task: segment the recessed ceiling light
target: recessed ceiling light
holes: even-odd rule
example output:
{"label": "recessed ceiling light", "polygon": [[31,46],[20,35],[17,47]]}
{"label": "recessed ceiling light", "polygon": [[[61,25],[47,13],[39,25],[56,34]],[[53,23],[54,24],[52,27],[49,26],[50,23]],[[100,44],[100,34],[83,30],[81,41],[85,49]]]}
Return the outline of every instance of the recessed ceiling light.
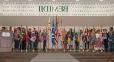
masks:
{"label": "recessed ceiling light", "polygon": [[3,0],[6,1],[10,1],[8,0]]}
{"label": "recessed ceiling light", "polygon": [[33,0],[29,0],[27,1],[31,1]]}
{"label": "recessed ceiling light", "polygon": [[51,0],[54,1],[56,0]]}
{"label": "recessed ceiling light", "polygon": [[81,0],[77,0],[75,1],[79,1]]}
{"label": "recessed ceiling light", "polygon": [[98,1],[102,1],[104,0],[100,0]]}

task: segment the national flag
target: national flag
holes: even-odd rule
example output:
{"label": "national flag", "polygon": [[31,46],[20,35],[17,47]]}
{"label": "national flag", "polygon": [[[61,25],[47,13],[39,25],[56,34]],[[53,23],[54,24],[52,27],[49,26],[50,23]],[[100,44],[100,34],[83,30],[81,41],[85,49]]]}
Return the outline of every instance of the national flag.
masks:
{"label": "national flag", "polygon": [[62,43],[63,45],[62,40],[62,21],[61,19],[58,23],[58,34],[57,32],[58,36],[58,48],[61,49],[63,48]]}
{"label": "national flag", "polygon": [[52,47],[54,47],[56,45],[55,36],[56,27],[53,19],[51,27],[51,35]]}
{"label": "national flag", "polygon": [[51,39],[51,20],[49,16],[48,25],[48,29],[47,27],[48,31],[47,29],[48,33],[48,43],[47,44],[49,49],[50,49],[52,44]]}
{"label": "national flag", "polygon": [[73,49],[75,49],[75,45],[76,37],[75,27],[74,26],[73,33]]}
{"label": "national flag", "polygon": [[56,48],[58,48],[59,36],[60,32],[59,34],[59,21],[57,15],[56,18],[56,24],[55,22],[56,28],[55,26],[56,29],[55,34],[56,44]]}

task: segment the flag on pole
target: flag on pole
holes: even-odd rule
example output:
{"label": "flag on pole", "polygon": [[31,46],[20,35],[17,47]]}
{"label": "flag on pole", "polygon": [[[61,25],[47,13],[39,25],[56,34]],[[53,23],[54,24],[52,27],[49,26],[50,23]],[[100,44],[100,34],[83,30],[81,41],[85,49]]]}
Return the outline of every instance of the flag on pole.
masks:
{"label": "flag on pole", "polygon": [[58,46],[59,42],[58,44],[59,40],[59,22],[57,16],[56,17],[56,24],[55,22],[56,27],[54,28],[56,28],[55,35],[56,43],[56,47],[58,50]]}
{"label": "flag on pole", "polygon": [[74,26],[73,33],[73,49],[75,49],[75,45],[76,37],[75,27]]}
{"label": "flag on pole", "polygon": [[56,43],[55,35],[56,27],[53,19],[51,27],[51,38],[52,44],[52,48],[55,47]]}
{"label": "flag on pole", "polygon": [[49,16],[48,25],[48,48],[50,49],[52,44],[51,39],[51,20]]}
{"label": "flag on pole", "polygon": [[58,48],[61,49],[63,48],[62,43],[62,21],[61,19],[58,23]]}

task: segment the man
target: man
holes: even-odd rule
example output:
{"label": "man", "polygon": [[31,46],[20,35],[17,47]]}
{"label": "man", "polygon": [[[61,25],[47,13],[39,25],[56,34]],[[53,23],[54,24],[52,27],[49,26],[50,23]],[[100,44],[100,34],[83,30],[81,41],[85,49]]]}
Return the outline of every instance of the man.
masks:
{"label": "man", "polygon": [[29,28],[27,33],[29,38],[28,39],[28,48],[32,49],[30,48],[32,48],[31,39],[30,41],[31,35],[31,31],[32,33],[31,28]]}
{"label": "man", "polygon": [[43,40],[43,49],[44,53],[46,50],[46,46],[47,38],[47,34],[46,30],[43,30],[42,36]]}
{"label": "man", "polygon": [[30,43],[31,43],[32,50],[34,53],[36,41],[37,35],[35,32],[35,27],[34,29],[31,33]]}
{"label": "man", "polygon": [[19,33],[19,41],[20,39],[19,47],[22,53],[22,49],[24,49],[24,45],[23,42],[24,44],[23,37],[24,33],[22,32],[24,32],[24,28],[20,27],[18,27]]}
{"label": "man", "polygon": [[79,48],[78,36],[78,33],[76,33],[75,36],[75,50],[78,50]]}
{"label": "man", "polygon": [[34,30],[34,31],[36,38],[34,46],[35,50],[37,50],[38,43],[39,39],[38,32],[35,27]]}
{"label": "man", "polygon": [[107,39],[108,34],[106,29],[103,29],[102,37],[103,37],[104,49],[106,53],[108,50],[108,37]]}
{"label": "man", "polygon": [[110,30],[108,33],[108,35],[109,47],[110,52],[114,52],[114,34],[113,27],[110,27],[109,31]]}
{"label": "man", "polygon": [[26,48],[27,42],[26,44],[28,37],[27,36],[26,29],[24,28],[22,28],[22,49],[25,50]]}
{"label": "man", "polygon": [[94,53],[94,48],[96,40],[96,35],[95,30],[94,28],[91,32],[90,37],[90,48]]}
{"label": "man", "polygon": [[85,49],[84,47],[85,50],[89,49],[89,40],[88,42],[89,36],[86,30],[85,31],[82,37],[82,41],[84,42]]}
{"label": "man", "polygon": [[20,39],[19,36],[19,30],[16,28],[14,31],[13,36],[14,42],[14,46],[15,50],[18,50],[19,48]]}

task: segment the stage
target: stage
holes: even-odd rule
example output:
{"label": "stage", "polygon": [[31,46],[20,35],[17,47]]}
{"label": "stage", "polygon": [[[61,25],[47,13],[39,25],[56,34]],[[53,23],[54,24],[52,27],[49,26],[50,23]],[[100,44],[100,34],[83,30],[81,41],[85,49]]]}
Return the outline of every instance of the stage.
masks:
{"label": "stage", "polygon": [[41,52],[43,53],[39,52],[37,52],[31,53],[33,52],[24,53],[26,52],[21,53],[17,52],[10,52],[6,53],[0,53],[0,62],[114,62],[114,54],[112,53],[104,53],[106,52],[100,53],[96,53],[90,52],[92,53],[88,52],[65,52],[67,53],[61,52],[49,52],[45,53]]}

